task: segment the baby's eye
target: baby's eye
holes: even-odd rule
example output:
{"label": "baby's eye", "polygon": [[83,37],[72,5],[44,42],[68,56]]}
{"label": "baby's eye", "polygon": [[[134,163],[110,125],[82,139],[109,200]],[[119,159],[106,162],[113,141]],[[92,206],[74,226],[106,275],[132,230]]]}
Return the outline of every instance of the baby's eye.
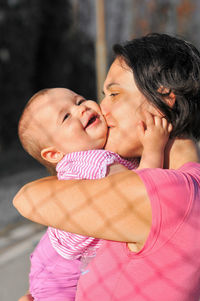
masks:
{"label": "baby's eye", "polygon": [[66,113],[63,119],[63,123],[70,115],[69,113]]}
{"label": "baby's eye", "polygon": [[83,99],[79,99],[76,104],[79,105],[80,105],[87,100]]}

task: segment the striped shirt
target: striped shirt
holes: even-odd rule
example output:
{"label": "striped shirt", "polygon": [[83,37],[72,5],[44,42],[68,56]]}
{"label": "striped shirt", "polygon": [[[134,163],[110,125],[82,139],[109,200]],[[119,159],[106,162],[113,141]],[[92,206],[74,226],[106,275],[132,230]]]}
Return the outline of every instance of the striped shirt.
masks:
{"label": "striped shirt", "polygon": [[[117,154],[110,152],[106,150],[91,150],[85,151],[75,152],[68,154],[58,163],[56,168],[57,174],[59,180],[78,179],[99,179],[105,177],[107,174],[108,166],[115,163],[123,164],[126,167],[131,170],[137,168],[138,164],[138,160],[134,159],[130,161],[128,161],[122,158]],[[81,257],[94,256],[101,243],[100,239],[93,238],[67,232],[53,228],[49,227],[48,230],[48,234],[52,245],[57,252],[63,257],[67,259],[80,259]]]}

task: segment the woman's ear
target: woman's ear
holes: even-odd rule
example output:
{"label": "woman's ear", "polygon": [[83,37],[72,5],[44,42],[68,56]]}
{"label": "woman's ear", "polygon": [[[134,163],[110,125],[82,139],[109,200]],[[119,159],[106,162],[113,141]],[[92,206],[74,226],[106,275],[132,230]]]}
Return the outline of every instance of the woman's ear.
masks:
{"label": "woman's ear", "polygon": [[[169,95],[165,97],[165,101],[168,106],[172,108],[174,106],[176,99],[176,97],[174,93],[172,92],[171,91]],[[169,89],[164,87],[160,87],[158,90],[158,92],[162,94],[166,94],[169,93]]]}
{"label": "woman's ear", "polygon": [[168,106],[171,108],[174,106],[176,99],[176,97],[174,93],[172,91],[169,95],[169,96],[166,97],[165,100]]}
{"label": "woman's ear", "polygon": [[[163,99],[167,105],[171,108],[174,106],[176,99],[176,95],[172,92],[170,92],[170,94],[166,96],[169,92],[169,90],[168,88],[160,87],[158,90],[158,91],[162,96],[163,94]],[[153,115],[163,117],[164,115],[157,107],[152,105],[152,104],[148,102],[147,104],[146,111],[150,112]]]}
{"label": "woman's ear", "polygon": [[49,147],[44,149],[41,151],[41,157],[45,160],[51,163],[56,164],[64,157],[64,154],[61,152],[57,150],[53,147]]}

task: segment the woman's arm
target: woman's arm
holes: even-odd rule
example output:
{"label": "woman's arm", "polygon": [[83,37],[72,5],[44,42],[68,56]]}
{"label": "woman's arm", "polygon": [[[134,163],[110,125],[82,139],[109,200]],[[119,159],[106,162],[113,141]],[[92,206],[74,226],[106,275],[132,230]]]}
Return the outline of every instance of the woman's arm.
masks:
{"label": "woman's arm", "polygon": [[129,242],[136,242],[141,240],[145,240],[148,235],[151,225],[151,206],[143,183],[137,174],[132,171],[124,170],[124,171],[99,180],[76,180],[58,181],[56,177],[49,177],[32,182],[24,186],[16,195],[13,202],[18,211],[25,217],[35,222],[61,229],[70,232],[104,239]]}

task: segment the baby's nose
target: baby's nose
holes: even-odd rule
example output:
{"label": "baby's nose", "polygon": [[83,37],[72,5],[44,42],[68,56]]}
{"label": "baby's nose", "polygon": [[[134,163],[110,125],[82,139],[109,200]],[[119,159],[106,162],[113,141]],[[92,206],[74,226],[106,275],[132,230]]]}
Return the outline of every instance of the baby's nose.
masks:
{"label": "baby's nose", "polygon": [[90,109],[86,106],[87,105],[82,104],[78,106],[77,105],[74,111],[76,115],[81,116],[88,110]]}

